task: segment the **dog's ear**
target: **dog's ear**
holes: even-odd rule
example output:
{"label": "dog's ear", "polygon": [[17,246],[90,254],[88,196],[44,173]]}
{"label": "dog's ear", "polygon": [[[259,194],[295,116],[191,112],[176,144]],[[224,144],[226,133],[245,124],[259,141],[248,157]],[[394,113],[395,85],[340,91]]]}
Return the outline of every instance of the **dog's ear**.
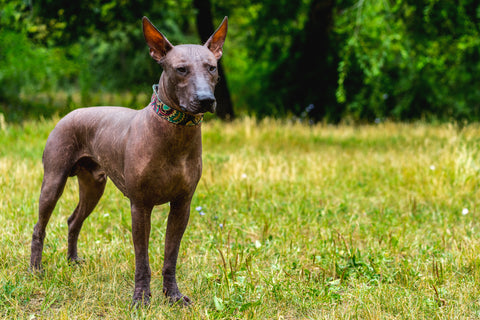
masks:
{"label": "dog's ear", "polygon": [[223,52],[222,48],[225,41],[226,36],[228,27],[228,17],[227,19],[226,15],[221,24],[211,37],[209,38],[205,44],[205,45],[209,50],[213,52],[214,55],[217,60],[221,58]]}
{"label": "dog's ear", "polygon": [[144,16],[142,20],[143,24],[143,33],[146,41],[150,49],[150,56],[158,62],[174,47],[161,32],[157,30],[155,26],[150,22],[148,18]]}

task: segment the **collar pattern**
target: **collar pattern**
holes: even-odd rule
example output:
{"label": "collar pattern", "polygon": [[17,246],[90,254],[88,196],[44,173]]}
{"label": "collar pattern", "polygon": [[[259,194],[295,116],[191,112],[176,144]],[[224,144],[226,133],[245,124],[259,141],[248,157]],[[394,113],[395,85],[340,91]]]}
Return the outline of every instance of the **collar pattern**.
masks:
{"label": "collar pattern", "polygon": [[151,101],[149,106],[151,106],[157,115],[171,123],[178,125],[191,126],[196,126],[201,124],[203,120],[203,115],[192,115],[172,108],[163,103],[158,97],[157,90],[159,85],[154,85],[153,88],[154,93],[152,95]]}

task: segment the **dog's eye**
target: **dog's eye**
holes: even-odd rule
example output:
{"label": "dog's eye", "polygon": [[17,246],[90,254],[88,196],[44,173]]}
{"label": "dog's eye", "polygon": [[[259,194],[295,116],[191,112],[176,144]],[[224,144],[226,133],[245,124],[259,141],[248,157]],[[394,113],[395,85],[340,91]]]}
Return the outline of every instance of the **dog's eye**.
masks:
{"label": "dog's eye", "polygon": [[185,74],[187,73],[187,69],[184,67],[180,67],[176,68],[176,71],[180,74]]}
{"label": "dog's eye", "polygon": [[217,66],[209,66],[209,68],[208,68],[210,72],[215,72],[217,68],[215,67]]}

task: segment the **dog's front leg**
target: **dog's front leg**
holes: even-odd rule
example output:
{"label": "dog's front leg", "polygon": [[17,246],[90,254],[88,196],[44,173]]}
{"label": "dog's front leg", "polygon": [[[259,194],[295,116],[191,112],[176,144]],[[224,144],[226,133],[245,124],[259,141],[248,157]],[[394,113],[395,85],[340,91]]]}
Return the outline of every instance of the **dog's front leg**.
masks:
{"label": "dog's front leg", "polygon": [[163,273],[163,291],[173,304],[181,300],[184,305],[190,304],[192,300],[180,293],[176,280],[176,266],[179,249],[182,237],[188,223],[190,211],[190,205],[191,199],[173,202],[170,203],[170,211],[168,219],[165,241],[165,248]]}
{"label": "dog's front leg", "polygon": [[136,204],[132,202],[131,204],[132,222],[132,232],[135,255],[135,287],[133,297],[133,304],[136,305],[141,302],[148,304],[151,296],[150,289],[151,269],[150,271],[148,250],[150,230],[151,226],[150,223],[152,207],[144,207],[146,206]]}

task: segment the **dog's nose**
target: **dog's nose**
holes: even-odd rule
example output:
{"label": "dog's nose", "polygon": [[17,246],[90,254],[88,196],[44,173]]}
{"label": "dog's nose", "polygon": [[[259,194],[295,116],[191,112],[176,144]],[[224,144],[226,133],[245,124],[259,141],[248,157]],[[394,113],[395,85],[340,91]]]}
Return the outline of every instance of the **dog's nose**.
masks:
{"label": "dog's nose", "polygon": [[213,98],[207,98],[200,100],[200,103],[202,107],[203,108],[207,109],[211,107],[215,101],[215,99]]}
{"label": "dog's nose", "polygon": [[214,96],[210,94],[207,94],[203,95],[199,95],[198,98],[199,103],[202,111],[205,112],[209,111],[210,112],[214,112],[214,108],[215,102],[216,101]]}

